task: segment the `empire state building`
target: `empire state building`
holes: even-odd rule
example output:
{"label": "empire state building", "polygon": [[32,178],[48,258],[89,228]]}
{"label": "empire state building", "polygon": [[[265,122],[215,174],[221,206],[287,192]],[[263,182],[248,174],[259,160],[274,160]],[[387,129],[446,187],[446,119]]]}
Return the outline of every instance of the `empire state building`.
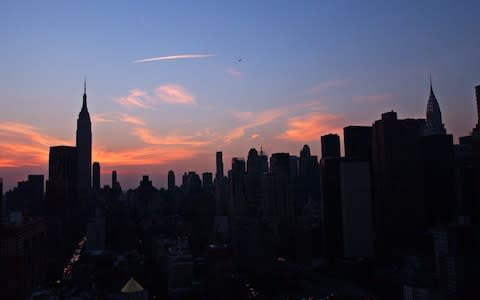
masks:
{"label": "empire state building", "polygon": [[92,143],[91,122],[87,106],[86,81],[84,81],[84,90],[82,107],[77,120],[76,143],[77,152],[78,170],[78,189],[79,195],[83,195],[87,194],[91,187],[91,175],[92,153]]}

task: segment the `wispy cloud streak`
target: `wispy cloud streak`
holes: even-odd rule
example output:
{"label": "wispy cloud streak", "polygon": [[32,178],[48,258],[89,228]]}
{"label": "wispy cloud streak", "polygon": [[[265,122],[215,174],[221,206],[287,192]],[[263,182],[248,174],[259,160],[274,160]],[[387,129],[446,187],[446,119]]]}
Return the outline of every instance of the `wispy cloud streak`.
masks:
{"label": "wispy cloud streak", "polygon": [[153,145],[178,145],[199,146],[204,145],[208,143],[207,141],[198,140],[191,136],[183,136],[172,134],[165,136],[157,136],[152,133],[148,128],[142,127],[144,128],[135,128],[132,130],[132,134],[137,137],[146,144]]}
{"label": "wispy cloud streak", "polygon": [[151,109],[152,107],[151,105],[146,102],[150,100],[148,93],[142,90],[138,89],[134,89],[130,91],[128,96],[115,99],[119,104],[128,108],[134,107],[135,108]]}
{"label": "wispy cloud streak", "polygon": [[141,63],[155,61],[175,60],[182,59],[189,59],[206,58],[215,56],[216,55],[208,54],[182,54],[178,55],[164,56],[144,59],[133,61],[133,63]]}
{"label": "wispy cloud streak", "polygon": [[173,104],[179,104],[196,105],[196,102],[194,96],[186,90],[186,89],[179,85],[171,84],[163,85],[158,87],[155,91],[158,98],[162,101],[166,103]]}

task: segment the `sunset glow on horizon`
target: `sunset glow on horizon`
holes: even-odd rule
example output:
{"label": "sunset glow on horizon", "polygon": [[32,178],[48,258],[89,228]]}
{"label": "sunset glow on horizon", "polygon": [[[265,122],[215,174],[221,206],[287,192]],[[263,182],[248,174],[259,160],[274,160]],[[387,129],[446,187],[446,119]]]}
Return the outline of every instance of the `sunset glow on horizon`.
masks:
{"label": "sunset glow on horizon", "polygon": [[135,4],[86,2],[79,3],[6,3],[0,12],[2,26],[0,55],[3,59],[0,75],[0,174],[7,190],[31,174],[44,174],[47,180],[49,147],[75,144],[76,121],[82,104],[83,76],[87,76],[88,109],[92,120],[93,159],[102,165],[102,185],[110,183],[110,171],[117,170],[123,188],[136,187],[143,174],[149,174],[155,186],[165,188],[168,169],[174,169],[178,184],[183,173],[190,171],[215,173],[215,151],[222,151],[226,174],[231,165],[231,157],[246,157],[250,148],[263,149],[269,154],[283,151],[297,156],[305,143],[309,145],[313,155],[320,155],[320,136],[329,133],[342,134],[343,127],[350,125],[371,125],[383,112],[395,110],[401,118],[424,118],[429,91],[428,74],[432,73],[434,90],[439,102],[447,132],[454,135],[454,141],[470,133],[475,124],[474,86],[480,84],[480,61],[478,57],[480,27],[475,23],[480,6],[478,2],[427,1],[411,7],[404,3],[365,5],[355,2],[347,3],[308,1],[297,3],[287,1],[258,3],[254,1],[231,3],[171,2],[166,12],[162,3],[151,2],[149,10]]}

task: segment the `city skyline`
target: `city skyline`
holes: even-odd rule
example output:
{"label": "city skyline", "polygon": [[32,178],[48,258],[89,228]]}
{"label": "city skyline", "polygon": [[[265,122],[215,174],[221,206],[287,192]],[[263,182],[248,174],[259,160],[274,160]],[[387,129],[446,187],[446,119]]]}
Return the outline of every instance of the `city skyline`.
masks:
{"label": "city skyline", "polygon": [[[3,92],[0,131],[0,174],[4,179],[4,189],[9,189],[29,174],[47,174],[49,146],[75,145],[75,118],[81,106],[82,78],[86,74],[93,135],[93,160],[101,163],[103,186],[113,169],[119,172],[119,181],[127,188],[136,186],[144,173],[148,174],[156,186],[166,187],[167,171],[173,169],[177,178],[186,171],[213,172],[215,168],[215,151],[223,151],[227,169],[232,157],[245,157],[249,149],[262,147],[268,154],[283,151],[298,155],[304,144],[309,144],[314,155],[320,155],[320,136],[330,133],[342,134],[343,127],[350,125],[370,125],[384,112],[394,109],[401,118],[424,118],[429,94],[428,73],[433,73],[433,89],[438,100],[447,132],[454,135],[454,139],[469,134],[476,123],[475,115],[474,86],[478,85],[478,62],[474,58],[480,43],[473,38],[479,31],[474,25],[477,3],[467,1],[459,4],[427,2],[414,6],[396,5],[358,6],[344,11],[346,4],[318,4],[310,1],[299,5],[279,3],[273,8],[266,4],[252,8],[251,3],[233,5],[208,3],[197,9],[184,10],[186,4],[171,4],[168,14],[152,3],[152,13],[132,6],[118,5],[118,12],[110,15],[106,25],[102,16],[111,8],[105,4],[97,6],[87,2],[80,5],[54,4],[7,4],[1,19],[11,26],[4,26],[6,45],[0,52],[7,59],[5,72],[0,73],[0,87]],[[145,17],[145,21],[137,24],[130,17]],[[208,19],[214,7],[217,11],[214,19]],[[252,15],[256,17],[253,25],[248,21]],[[57,22],[64,22],[64,27],[53,26]],[[220,31],[218,23],[229,30]]]}

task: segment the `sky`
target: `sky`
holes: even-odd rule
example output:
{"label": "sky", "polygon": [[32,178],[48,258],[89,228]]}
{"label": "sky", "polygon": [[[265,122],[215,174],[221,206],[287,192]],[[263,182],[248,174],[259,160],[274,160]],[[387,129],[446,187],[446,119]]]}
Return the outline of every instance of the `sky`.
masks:
{"label": "sky", "polygon": [[231,157],[245,157],[251,147],[262,148],[266,153],[285,152],[298,155],[304,143],[310,145],[313,155],[320,155],[320,136],[329,133],[342,134],[342,128],[348,125],[371,125],[385,111],[396,110],[400,118],[424,118],[429,91],[429,73],[432,73],[433,84],[447,130],[455,139],[468,134],[476,124],[474,86],[480,84],[480,1],[425,0],[420,1],[175,1],[0,1],[0,174],[7,190],[31,174],[48,174],[48,150],[53,145],[74,145],[77,116],[81,108],[84,76],[87,81],[88,107],[92,121],[93,160],[101,163],[102,184],[110,184],[110,171],[117,170],[123,188],[136,187],[143,174],[149,174],[156,187],[165,187],[167,170],[174,169],[178,185],[185,171],[215,172],[215,151],[223,151],[225,170],[229,169]]}

